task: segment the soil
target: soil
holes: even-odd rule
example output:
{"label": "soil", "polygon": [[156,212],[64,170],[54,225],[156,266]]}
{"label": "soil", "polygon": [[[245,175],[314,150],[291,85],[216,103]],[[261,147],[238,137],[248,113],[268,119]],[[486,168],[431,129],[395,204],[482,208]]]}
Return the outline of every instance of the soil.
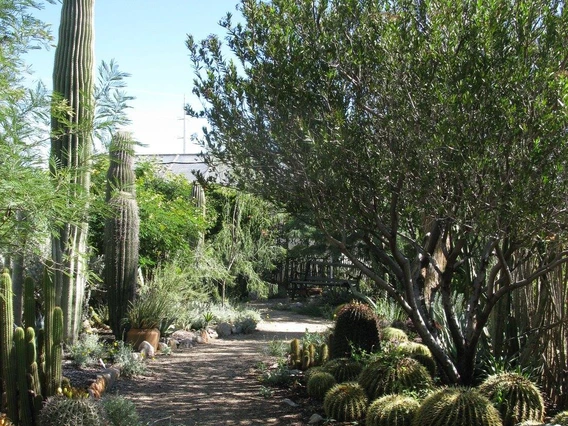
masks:
{"label": "soil", "polygon": [[259,363],[275,366],[278,358],[268,355],[268,343],[274,340],[289,340],[302,337],[307,328],[311,332],[326,330],[331,325],[329,321],[297,314],[291,311],[272,310],[276,301],[252,303],[252,306],[260,311],[263,319],[252,334],[245,335],[241,334],[212,340],[207,344],[198,345],[192,348],[174,350],[171,355],[157,357],[149,363],[151,375],[127,379],[120,379],[111,391],[126,397],[136,405],[142,421],[151,425],[285,425],[296,426],[307,425],[311,415],[315,413],[309,399],[303,398],[293,389],[266,388],[260,381]]}

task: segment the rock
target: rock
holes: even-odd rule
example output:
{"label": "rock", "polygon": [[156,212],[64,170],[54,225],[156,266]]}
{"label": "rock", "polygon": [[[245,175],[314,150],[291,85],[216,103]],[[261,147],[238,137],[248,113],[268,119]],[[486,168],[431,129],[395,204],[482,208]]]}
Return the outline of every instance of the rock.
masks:
{"label": "rock", "polygon": [[178,348],[182,349],[185,348],[192,348],[194,345],[194,340],[188,339],[182,339],[184,340],[180,340],[178,344]]}
{"label": "rock", "polygon": [[155,353],[154,347],[148,342],[144,341],[139,345],[138,349],[143,356],[151,358],[154,357]]}
{"label": "rock", "polygon": [[310,418],[308,422],[308,424],[317,424],[324,421],[324,418],[318,414],[313,414]]}
{"label": "rock", "polygon": [[206,330],[210,339],[214,339],[218,338],[218,334],[215,330],[211,328],[207,328]]}
{"label": "rock", "polygon": [[158,345],[158,350],[162,352],[165,350],[167,351],[167,350],[169,349],[166,349],[171,347],[167,344],[163,342],[159,342]]}
{"label": "rock", "polygon": [[282,400],[282,402],[292,407],[298,407],[298,404],[287,398],[286,398]]}
{"label": "rock", "polygon": [[219,337],[226,337],[231,335],[231,325],[226,322],[222,322],[217,325],[216,330],[217,333]]}
{"label": "rock", "polygon": [[195,340],[197,336],[196,332],[184,330],[176,330],[173,334],[172,332],[171,338],[180,341],[184,340],[188,340],[195,341]]}
{"label": "rock", "polygon": [[177,349],[180,344],[180,342],[178,340],[171,338],[169,339],[168,340],[168,344],[171,349]]}
{"label": "rock", "polygon": [[234,325],[233,325],[231,329],[232,334],[241,334],[243,331],[242,326],[238,324]]}

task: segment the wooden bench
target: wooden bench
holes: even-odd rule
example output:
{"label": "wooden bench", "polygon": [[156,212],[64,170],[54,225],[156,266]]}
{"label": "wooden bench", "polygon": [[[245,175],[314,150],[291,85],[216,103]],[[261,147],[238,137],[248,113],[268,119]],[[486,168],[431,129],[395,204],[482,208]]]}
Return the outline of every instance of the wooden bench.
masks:
{"label": "wooden bench", "polygon": [[306,297],[313,295],[321,295],[324,287],[344,288],[345,290],[349,290],[352,285],[357,285],[357,282],[345,279],[341,279],[317,276],[311,276],[303,279],[290,281],[288,288],[288,293],[291,299],[294,300],[297,294]]}

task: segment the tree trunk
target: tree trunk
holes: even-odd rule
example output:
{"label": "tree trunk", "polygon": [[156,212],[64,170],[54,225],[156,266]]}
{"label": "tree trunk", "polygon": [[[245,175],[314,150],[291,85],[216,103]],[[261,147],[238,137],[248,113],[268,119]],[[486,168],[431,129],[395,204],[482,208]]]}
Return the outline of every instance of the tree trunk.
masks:
{"label": "tree trunk", "polygon": [[[63,0],[58,45],[56,49],[53,77],[54,102],[58,102],[60,97],[68,110],[65,116],[54,113],[52,119],[51,153],[53,158],[52,173],[63,171],[68,173],[72,188],[69,193],[69,203],[80,207],[79,200],[85,201],[88,194],[90,181],[90,161],[92,141],[93,109],[94,0]],[[57,295],[57,304],[61,306],[64,314],[64,338],[69,342],[74,342],[78,335],[81,322],[83,300],[86,283],[87,253],[87,230],[86,207],[75,223],[67,223],[61,226],[59,231],[52,241],[52,255],[56,270],[55,279]]]}

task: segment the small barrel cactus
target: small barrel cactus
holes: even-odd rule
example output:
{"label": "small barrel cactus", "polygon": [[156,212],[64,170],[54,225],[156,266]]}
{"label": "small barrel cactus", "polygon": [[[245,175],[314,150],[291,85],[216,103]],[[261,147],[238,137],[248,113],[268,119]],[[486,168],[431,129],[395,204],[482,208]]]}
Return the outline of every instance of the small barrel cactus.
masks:
{"label": "small barrel cactus", "polygon": [[360,350],[368,353],[377,352],[380,348],[380,331],[379,320],[376,314],[370,306],[366,304],[354,301],[343,306],[337,313],[333,337],[330,341],[330,358],[350,357],[353,350]]}
{"label": "small barrel cactus", "polygon": [[396,342],[405,342],[409,340],[408,335],[402,330],[398,328],[392,327],[387,327],[381,330],[381,338],[383,341]]}
{"label": "small barrel cactus", "polygon": [[304,379],[305,383],[309,382],[310,378],[316,373],[320,372],[324,372],[324,370],[322,366],[318,366],[314,367],[310,367],[309,369],[305,371],[304,375]]}
{"label": "small barrel cactus", "polygon": [[368,405],[368,399],[363,388],[357,382],[348,382],[338,384],[331,388],[326,394],[324,400],[324,410],[327,417],[340,421],[354,421],[362,419],[365,416]]}
{"label": "small barrel cactus", "polygon": [[325,371],[333,375],[338,383],[346,382],[351,381],[356,381],[364,367],[361,364],[357,362],[347,358],[337,358],[327,362],[323,367],[324,371]]}
{"label": "small barrel cactus", "polygon": [[39,421],[39,426],[59,426],[63,425],[84,426],[99,426],[107,424],[107,420],[101,407],[97,401],[91,398],[70,399],[62,396],[49,397],[44,406],[40,412]]}
{"label": "small barrel cactus", "polygon": [[564,426],[568,426],[568,411],[564,411],[557,414],[552,418],[551,423],[557,425]]}
{"label": "small barrel cactus", "polygon": [[501,414],[504,426],[513,426],[526,420],[532,420],[542,422],[544,419],[544,402],[540,392],[536,386],[531,381],[519,374],[511,372],[505,372],[488,377],[479,387],[479,391],[491,401]]}
{"label": "small barrel cactus", "polygon": [[436,362],[429,348],[425,345],[420,343],[413,342],[407,341],[409,342],[402,342],[396,347],[395,351],[405,356],[415,359],[425,366],[430,373],[432,377],[436,376],[437,368]]}
{"label": "small barrel cactus", "polygon": [[309,396],[319,399],[323,399],[328,390],[338,383],[337,382],[332,374],[323,371],[312,374],[307,384],[307,392]]}
{"label": "small barrel cactus", "polygon": [[424,400],[415,415],[413,421],[412,426],[502,426],[501,418],[499,413],[487,398],[474,389],[459,387],[441,389],[431,394]]}
{"label": "small barrel cactus", "polygon": [[366,426],[411,426],[415,414],[421,404],[415,399],[409,396],[397,394],[390,394],[382,397],[372,402],[368,409],[366,417]]}
{"label": "small barrel cactus", "polygon": [[412,358],[395,356],[381,358],[366,366],[359,377],[359,382],[365,390],[370,399],[372,400],[391,393],[416,392],[423,392],[433,388],[433,382],[429,373],[424,366]]}

